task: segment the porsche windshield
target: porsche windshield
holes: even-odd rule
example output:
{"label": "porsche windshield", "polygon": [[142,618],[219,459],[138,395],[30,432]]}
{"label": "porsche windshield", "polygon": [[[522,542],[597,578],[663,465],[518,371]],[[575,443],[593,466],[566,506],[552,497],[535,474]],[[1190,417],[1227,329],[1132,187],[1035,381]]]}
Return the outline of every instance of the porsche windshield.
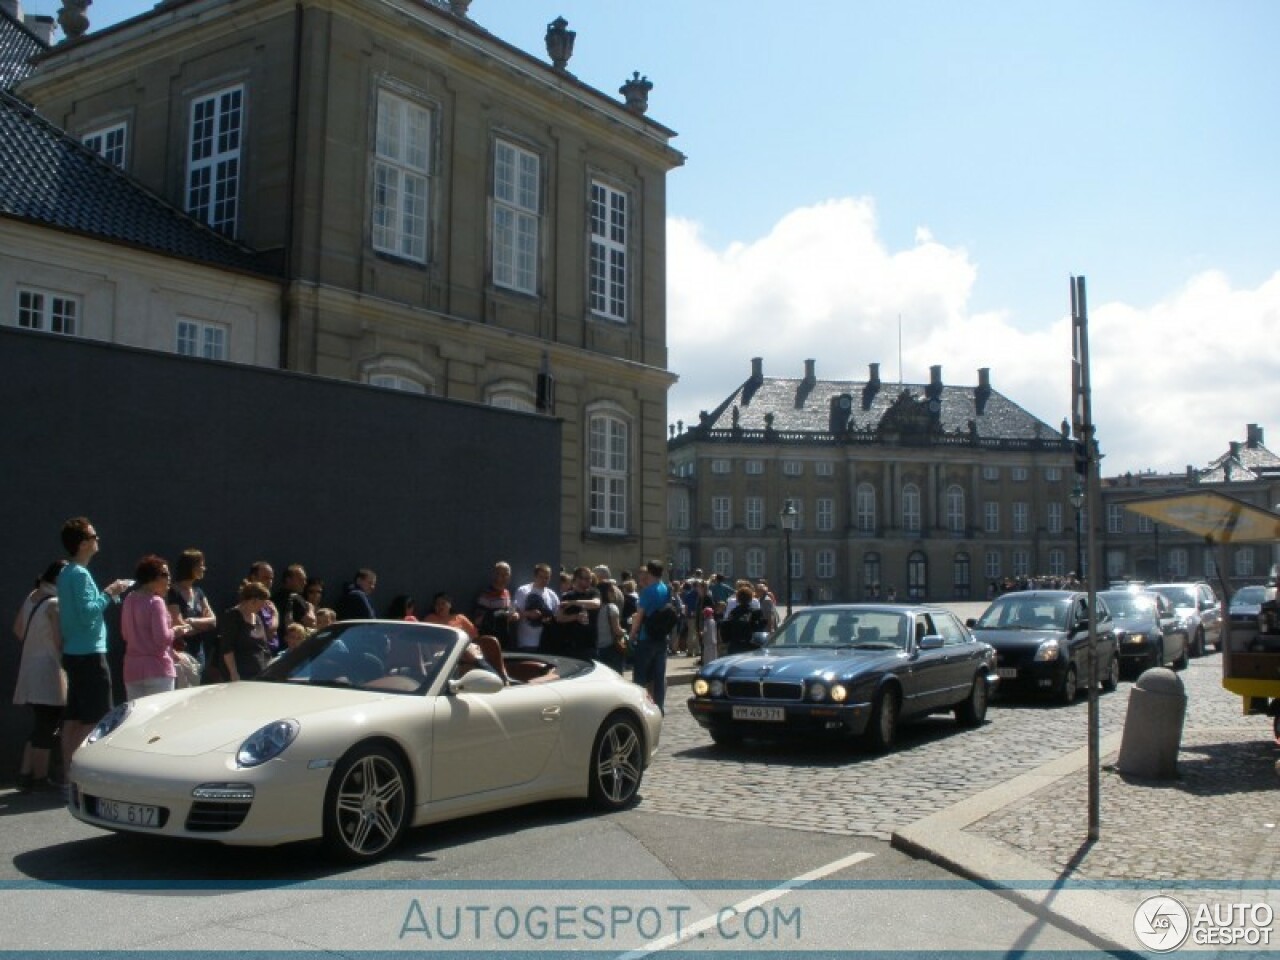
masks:
{"label": "porsche windshield", "polygon": [[903,649],[910,634],[907,616],[899,611],[870,609],[860,610],[814,608],[799,612],[787,621],[771,640],[769,647],[811,647],[869,649]]}
{"label": "porsche windshield", "polygon": [[1070,598],[1021,597],[1014,594],[1006,594],[995,601],[983,614],[976,623],[978,629],[1025,630],[1066,630],[1067,620],[1071,605]]}
{"label": "porsche windshield", "polygon": [[316,632],[298,647],[283,654],[271,663],[261,676],[260,680],[328,686],[347,686],[409,693],[428,688],[457,643],[456,634],[449,628],[410,623],[382,622],[356,622],[347,624],[340,623]]}

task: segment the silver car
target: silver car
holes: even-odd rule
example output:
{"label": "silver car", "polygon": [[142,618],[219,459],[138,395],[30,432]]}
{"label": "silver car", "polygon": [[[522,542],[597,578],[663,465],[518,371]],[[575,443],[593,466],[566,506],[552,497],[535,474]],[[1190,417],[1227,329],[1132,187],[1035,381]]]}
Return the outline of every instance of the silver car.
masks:
{"label": "silver car", "polygon": [[1147,589],[1162,594],[1173,604],[1191,639],[1191,657],[1203,656],[1210,645],[1221,651],[1223,638],[1224,620],[1222,606],[1212,588],[1206,582],[1178,582],[1150,584]]}

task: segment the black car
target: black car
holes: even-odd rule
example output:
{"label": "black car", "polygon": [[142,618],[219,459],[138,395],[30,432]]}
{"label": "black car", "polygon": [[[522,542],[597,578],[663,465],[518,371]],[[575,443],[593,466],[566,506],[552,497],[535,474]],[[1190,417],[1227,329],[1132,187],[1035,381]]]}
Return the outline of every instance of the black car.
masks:
{"label": "black car", "polygon": [[855,604],[813,607],[797,612],[758,650],[718,659],[702,667],[694,681],[688,708],[717,744],[735,743],[744,737],[814,736],[862,737],[872,749],[885,750],[892,745],[899,719],[952,710],[960,724],[978,726],[984,721],[990,696],[997,683],[993,650],[975,639],[951,613],[937,608],[912,605]]}
{"label": "black car", "polygon": [[1176,670],[1185,669],[1189,663],[1190,637],[1186,627],[1169,600],[1160,593],[1131,590],[1115,590],[1099,593],[1099,597],[1107,606],[1113,620],[1122,669],[1135,675],[1149,668],[1170,665]]}
{"label": "black car", "polygon": [[[1002,691],[1045,694],[1063,703],[1071,703],[1088,681],[1088,646],[1089,628],[1086,594],[1072,591],[1038,590],[1006,593],[996,598],[979,619],[968,622],[977,638],[990,644],[996,649],[998,673]],[[1119,683],[1120,665],[1113,623],[1106,602],[1098,598],[1096,606],[1098,673],[1103,689],[1114,690]]]}

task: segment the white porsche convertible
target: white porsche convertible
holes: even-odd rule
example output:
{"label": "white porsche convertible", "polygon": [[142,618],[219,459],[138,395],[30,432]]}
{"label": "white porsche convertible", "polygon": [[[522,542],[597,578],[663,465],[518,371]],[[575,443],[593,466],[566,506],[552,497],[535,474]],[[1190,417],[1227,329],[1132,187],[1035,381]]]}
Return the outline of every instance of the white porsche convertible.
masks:
{"label": "white porsche convertible", "polygon": [[320,837],[341,858],[362,862],[385,854],[413,826],[554,798],[586,797],[602,810],[619,810],[635,801],[644,770],[657,752],[662,715],[645,691],[604,666],[567,658],[504,653],[487,637],[478,646],[453,628],[406,622],[344,622],[319,632],[277,660],[255,680],[176,690],[119,705],[101,721],[75,753],[68,809],[80,820],[107,829],[261,846]]}

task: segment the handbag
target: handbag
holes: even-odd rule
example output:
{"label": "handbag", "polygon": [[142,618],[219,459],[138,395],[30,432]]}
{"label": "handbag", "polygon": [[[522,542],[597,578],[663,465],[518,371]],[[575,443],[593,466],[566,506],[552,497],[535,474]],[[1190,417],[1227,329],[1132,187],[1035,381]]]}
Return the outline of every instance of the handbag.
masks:
{"label": "handbag", "polygon": [[175,667],[175,690],[200,685],[201,679],[201,667],[199,662],[193,655],[180,651],[175,651],[172,655]]}

